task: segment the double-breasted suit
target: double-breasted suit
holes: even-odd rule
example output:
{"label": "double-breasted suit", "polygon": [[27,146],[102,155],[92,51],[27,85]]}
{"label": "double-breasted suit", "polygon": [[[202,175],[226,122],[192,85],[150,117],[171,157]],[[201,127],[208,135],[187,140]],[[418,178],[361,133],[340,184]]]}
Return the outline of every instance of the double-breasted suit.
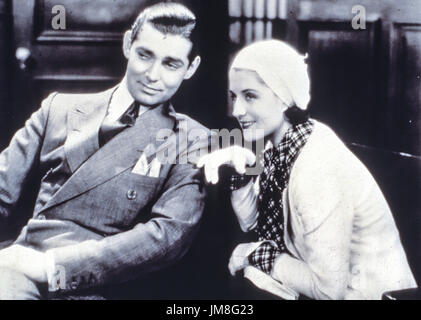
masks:
{"label": "double-breasted suit", "polygon": [[[26,177],[34,170],[39,170],[43,173],[33,215],[15,242],[52,254],[55,262],[65,274],[65,284],[59,284],[63,291],[69,291],[121,282],[164,267],[182,257],[189,247],[193,238],[203,211],[205,193],[200,173],[193,163],[194,154],[208,147],[210,132],[198,123],[186,116],[176,113],[169,104],[158,106],[143,113],[132,127],[128,127],[103,146],[99,145],[98,134],[115,88],[96,94],[52,94],[43,101],[41,108],[32,115],[23,128],[16,133],[7,149],[0,154],[0,213],[3,219],[15,214],[13,210],[21,194]],[[163,150],[167,148],[167,162],[160,164],[159,176],[142,175],[132,171],[144,152],[149,163]],[[173,133],[159,139],[161,129]],[[192,130],[202,134],[192,136]]]}

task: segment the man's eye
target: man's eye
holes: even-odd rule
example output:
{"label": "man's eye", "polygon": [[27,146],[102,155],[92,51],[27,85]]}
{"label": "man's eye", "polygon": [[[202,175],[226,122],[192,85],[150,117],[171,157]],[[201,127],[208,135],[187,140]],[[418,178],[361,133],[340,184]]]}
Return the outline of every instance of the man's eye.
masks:
{"label": "man's eye", "polygon": [[149,58],[149,55],[145,54],[146,53],[139,52],[138,55],[140,59],[145,60]]}
{"label": "man's eye", "polygon": [[179,65],[174,63],[168,63],[166,64],[169,69],[173,70],[177,70],[179,67]]}

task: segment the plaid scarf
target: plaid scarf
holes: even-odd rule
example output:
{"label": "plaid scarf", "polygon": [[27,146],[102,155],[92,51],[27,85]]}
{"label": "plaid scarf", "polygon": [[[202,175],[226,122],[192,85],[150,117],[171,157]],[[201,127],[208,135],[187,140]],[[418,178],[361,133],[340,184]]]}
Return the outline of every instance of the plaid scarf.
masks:
{"label": "plaid scarf", "polygon": [[310,119],[305,122],[294,126],[289,129],[277,147],[274,147],[264,152],[263,157],[263,171],[260,177],[260,190],[258,198],[258,209],[259,215],[256,228],[254,230],[257,234],[259,241],[272,240],[272,242],[265,242],[249,255],[249,263],[270,275],[275,259],[282,253],[287,251],[284,241],[284,222],[282,193],[287,188],[292,167],[300,151],[305,144],[313,129],[314,124]]}

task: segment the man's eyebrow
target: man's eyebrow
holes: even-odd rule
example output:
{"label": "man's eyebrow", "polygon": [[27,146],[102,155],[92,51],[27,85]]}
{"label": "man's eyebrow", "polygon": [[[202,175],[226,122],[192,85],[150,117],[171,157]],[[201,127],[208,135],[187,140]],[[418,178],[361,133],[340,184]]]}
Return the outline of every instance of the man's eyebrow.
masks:
{"label": "man's eyebrow", "polygon": [[166,57],[164,60],[165,62],[170,63],[175,63],[181,66],[185,65],[184,64],[184,62],[180,59],[172,57]]}
{"label": "man's eyebrow", "polygon": [[139,47],[135,49],[137,50],[135,51],[141,51],[146,54],[153,56],[154,54],[153,52],[143,47]]}

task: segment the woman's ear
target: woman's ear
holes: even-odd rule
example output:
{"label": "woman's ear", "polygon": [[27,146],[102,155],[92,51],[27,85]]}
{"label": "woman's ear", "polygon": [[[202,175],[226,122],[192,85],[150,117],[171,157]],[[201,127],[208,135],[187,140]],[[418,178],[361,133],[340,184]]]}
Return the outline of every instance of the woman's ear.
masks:
{"label": "woman's ear", "polygon": [[127,60],[128,59],[129,59],[130,54],[131,42],[131,38],[132,32],[129,30],[127,30],[124,35],[123,40],[123,53]]}
{"label": "woman's ear", "polygon": [[196,56],[192,62],[191,62],[189,67],[184,77],[184,80],[190,79],[195,73],[197,70],[201,62],[201,58],[200,56]]}

